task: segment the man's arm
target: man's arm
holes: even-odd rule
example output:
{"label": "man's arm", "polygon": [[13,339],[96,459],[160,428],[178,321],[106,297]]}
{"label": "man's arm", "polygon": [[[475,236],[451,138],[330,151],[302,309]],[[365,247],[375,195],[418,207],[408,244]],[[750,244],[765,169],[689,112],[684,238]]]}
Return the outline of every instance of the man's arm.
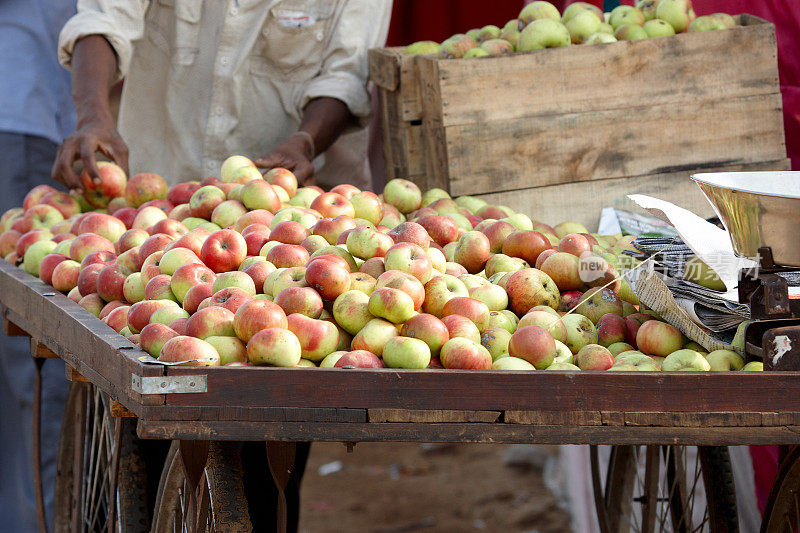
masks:
{"label": "man's arm", "polygon": [[346,104],[337,99],[328,97],[320,97],[310,101],[304,109],[303,118],[298,132],[304,132],[309,135],[299,134],[293,134],[269,155],[255,161],[256,165],[263,168],[283,167],[292,171],[298,179],[300,183],[304,183],[313,176],[314,169],[311,162],[316,155],[327,150],[344,130],[354,119]]}
{"label": "man's arm", "polygon": [[81,189],[81,182],[73,167],[75,161],[81,159],[88,173],[95,181],[99,181],[99,172],[97,167],[95,154],[98,150],[121,166],[128,173],[128,149],[116,129],[109,105],[109,92],[117,72],[117,58],[112,48],[104,37],[99,35],[91,35],[81,39],[75,44],[72,60],[72,89],[77,115],[77,131],[63,142],[59,150],[52,172],[53,179],[73,189]]}

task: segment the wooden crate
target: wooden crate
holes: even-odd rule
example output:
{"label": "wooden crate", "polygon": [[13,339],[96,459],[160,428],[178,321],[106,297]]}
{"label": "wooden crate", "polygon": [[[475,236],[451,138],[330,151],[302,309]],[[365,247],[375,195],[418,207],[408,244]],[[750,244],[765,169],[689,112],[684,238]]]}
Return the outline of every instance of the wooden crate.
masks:
{"label": "wooden crate", "polygon": [[[614,190],[621,199],[631,186],[648,193],[643,184],[653,183],[661,193],[675,189],[674,200],[692,189],[692,204],[706,205],[686,180],[692,172],[722,169],[787,168],[774,25],[750,15],[740,15],[739,26],[732,29],[601,45],[548,50],[471,60],[449,60],[420,56],[404,56],[398,48],[370,51],[370,70],[380,92],[388,178],[407,177],[426,188],[441,187],[455,196],[466,194],[508,198],[535,216],[537,211],[588,199],[596,212],[608,202],[607,190]],[[555,223],[569,216],[568,210],[554,217],[537,217]]]}

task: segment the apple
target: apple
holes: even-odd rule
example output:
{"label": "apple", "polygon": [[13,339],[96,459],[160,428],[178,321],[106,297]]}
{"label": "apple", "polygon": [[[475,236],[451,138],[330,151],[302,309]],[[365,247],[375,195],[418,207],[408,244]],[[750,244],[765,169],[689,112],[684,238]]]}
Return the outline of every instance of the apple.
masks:
{"label": "apple", "polygon": [[559,290],[551,278],[543,272],[534,268],[526,268],[510,274],[505,286],[510,301],[509,308],[521,317],[533,307],[539,305],[546,305],[553,308],[557,308],[560,300]]}
{"label": "apple", "polygon": [[553,336],[543,328],[536,326],[524,326],[516,330],[512,335],[509,341],[508,350],[509,355],[513,357],[518,357],[527,361],[534,365],[538,369],[542,370],[551,365],[557,353]]}
{"label": "apple", "polygon": [[40,201],[40,205],[47,205],[57,209],[64,219],[71,217],[80,213],[80,206],[76,200],[71,196],[69,194],[53,190],[43,195]]}
{"label": "apple", "polygon": [[246,257],[247,247],[245,240],[240,234],[233,230],[229,229],[224,229],[213,233],[206,240],[201,249],[200,259],[210,268],[215,272],[224,272],[234,270],[239,266]]}
{"label": "apple", "polygon": [[108,265],[99,271],[96,283],[97,285],[97,292],[105,301],[124,300],[124,295],[123,288],[125,280],[130,272],[123,271],[118,265]]}
{"label": "apple", "polygon": [[450,315],[460,315],[469,319],[477,326],[479,331],[483,331],[490,312],[486,304],[479,300],[468,297],[454,297],[447,301],[442,309],[442,319]]}
{"label": "apple", "polygon": [[366,220],[375,225],[379,224],[383,214],[383,206],[381,200],[374,193],[367,191],[361,191],[348,198],[353,207],[355,218],[360,218]]}
{"label": "apple", "polygon": [[29,209],[35,205],[39,204],[43,197],[52,192],[57,192],[57,190],[50,185],[42,184],[34,187],[26,194],[23,200],[21,212]]}
{"label": "apple", "polygon": [[77,287],[80,295],[83,296],[97,292],[97,286],[96,282],[100,271],[107,266],[104,264],[94,264],[82,268],[81,273],[79,274]]}
{"label": "apple", "polygon": [[671,24],[661,19],[654,19],[646,21],[643,28],[649,38],[656,37],[674,35],[675,31]]}
{"label": "apple", "polygon": [[442,347],[439,358],[444,368],[451,369],[482,369],[487,370],[492,368],[492,358],[489,352],[481,345],[468,339],[460,337],[449,339]]}
{"label": "apple", "polygon": [[240,217],[247,213],[247,209],[242,203],[237,200],[226,200],[215,207],[211,215],[211,221],[221,228],[225,228],[232,227]]}
{"label": "apple", "polygon": [[424,249],[416,244],[409,242],[399,242],[388,249],[384,257],[384,264],[387,271],[393,270],[402,271],[410,274],[417,278],[422,284],[426,283],[431,279],[433,270],[430,258]]}
{"label": "apple", "polygon": [[419,339],[406,337],[395,337],[388,340],[383,350],[383,361],[386,366],[390,368],[421,369],[427,368],[430,363],[431,357],[431,350],[425,342]]}
{"label": "apple", "polygon": [[116,253],[122,253],[132,248],[142,245],[150,236],[144,229],[131,229],[125,231],[118,239],[115,243]]}
{"label": "apple", "polygon": [[315,198],[322,193],[310,187],[303,187],[298,189],[295,195],[291,197],[289,204],[293,206],[305,207],[309,207]]}
{"label": "apple", "polygon": [[[70,260],[65,256],[60,256],[65,259],[61,261],[55,266],[52,272],[51,282],[54,288],[62,292],[68,292],[77,286],[78,279],[81,269],[80,263]],[[40,264],[40,273],[41,271],[41,262]]]}
{"label": "apple", "polygon": [[517,321],[516,315],[508,311],[508,314],[513,315],[514,319],[512,320],[506,313],[507,310],[503,310],[499,311],[490,311],[484,326],[485,330],[496,328],[500,328],[505,329],[511,333],[516,329]]}
{"label": "apple", "polygon": [[711,371],[711,366],[704,356],[700,353],[693,350],[685,349],[680,349],[668,354],[661,365],[663,371]]}
{"label": "apple", "polygon": [[351,285],[350,274],[347,268],[338,262],[331,260],[319,259],[310,262],[306,268],[306,281],[308,285],[318,292],[322,298],[329,301],[333,301],[340,295],[349,290]]}
{"label": "apple", "polygon": [[107,316],[101,320],[118,333],[121,333],[123,329],[127,327],[127,323],[126,319],[127,315],[127,306],[122,306],[117,308],[116,308],[107,315]]}
{"label": "apple", "polygon": [[682,333],[676,328],[669,324],[655,320],[648,320],[639,326],[636,336],[636,347],[642,352],[648,355],[653,355],[665,357],[674,352],[682,349]]}
{"label": "apple", "polygon": [[747,371],[763,371],[763,362],[761,361],[751,361],[746,364],[742,369],[742,370]]}
{"label": "apple", "polygon": [[329,244],[336,244],[339,238],[344,232],[357,226],[353,218],[346,216],[338,216],[334,218],[324,218],[320,220],[312,227],[312,234],[323,237]]}
{"label": "apple", "polygon": [[270,184],[279,186],[286,191],[290,198],[295,196],[298,188],[298,182],[294,174],[290,171],[284,168],[276,167],[265,173],[263,177]]}
{"label": "apple", "polygon": [[190,336],[202,339],[212,336],[236,336],[234,328],[234,313],[224,307],[216,306],[209,306],[196,312],[190,316],[186,326],[186,334]]}
{"label": "apple", "polygon": [[545,273],[553,280],[560,291],[567,291],[579,289],[584,286],[584,281],[581,279],[579,270],[580,264],[578,257],[569,253],[561,252],[554,252],[545,259],[541,264],[540,269]]}
{"label": "apple", "polygon": [[[86,233],[77,236],[70,245],[70,258],[76,261],[80,262],[90,253],[96,251],[107,251],[113,253],[115,249],[113,243],[105,238],[94,234]],[[24,251],[20,250],[20,242],[17,243],[17,253],[24,255]],[[25,234],[19,239],[21,241],[31,234]]]}
{"label": "apple", "polygon": [[213,210],[220,204],[226,200],[226,195],[220,188],[210,185],[198,188],[192,195],[189,201],[189,207],[191,216],[207,220],[210,220]]}
{"label": "apple", "polygon": [[139,255],[142,263],[154,253],[164,251],[169,244],[176,240],[174,237],[164,234],[155,234],[143,241],[139,248]]}
{"label": "apple", "polygon": [[142,280],[141,273],[139,272],[134,272],[126,277],[125,281],[123,284],[123,291],[124,299],[130,303],[136,303],[145,300],[145,286]]}
{"label": "apple", "polygon": [[[530,363],[522,359],[515,357],[508,356],[493,360],[492,369],[494,370],[509,371],[526,371],[535,370],[535,367]],[[548,370],[552,368],[553,364],[548,369]]]}
{"label": "apple", "polygon": [[625,342],[617,342],[607,346],[609,350],[615,358],[622,353],[628,351],[635,351],[635,348],[631,345]]}
{"label": "apple", "polygon": [[469,297],[481,301],[488,307],[489,311],[499,311],[507,308],[508,302],[507,294],[503,288],[493,284],[487,284],[469,289]]}
{"label": "apple", "polygon": [[190,366],[219,366],[220,358],[219,354],[213,346],[203,340],[194,337],[178,335],[166,341],[161,348],[158,360],[166,362],[176,362],[191,361]]}
{"label": "apple", "polygon": [[[173,330],[178,331],[178,327],[174,323],[181,319],[185,320],[189,318],[189,313],[179,307],[164,307],[154,311],[150,318],[150,323],[161,323],[170,326]],[[185,335],[186,327],[186,323],[181,328]]]}
{"label": "apple", "polygon": [[4,257],[16,250],[16,244],[19,239],[22,235],[20,232],[13,230],[5,230],[0,236],[0,256]]}
{"label": "apple", "polygon": [[497,254],[501,252],[504,243],[508,237],[508,236],[517,231],[514,225],[504,221],[495,221],[481,230],[487,237],[490,243],[490,250],[492,254]]}
{"label": "apple", "polygon": [[369,298],[368,308],[370,313],[376,317],[383,318],[395,324],[400,324],[406,321],[414,315],[414,301],[408,294],[398,289],[387,287],[381,287],[372,292]]}
{"label": "apple", "polygon": [[615,364],[614,358],[610,351],[606,348],[597,344],[588,344],[580,349],[575,356],[575,364],[582,370],[607,370]]}
{"label": "apple", "polygon": [[472,230],[467,232],[458,239],[456,247],[454,251],[454,260],[466,268],[469,273],[475,274],[483,270],[491,254],[489,240],[482,232]]}
{"label": "apple", "polygon": [[83,196],[88,203],[94,207],[101,208],[106,207],[112,198],[122,196],[124,192],[127,180],[125,173],[120,167],[110,162],[98,161],[97,166],[99,173],[99,179],[100,183],[98,184],[89,176],[88,171],[84,170],[80,177],[82,185],[84,191]]}
{"label": "apple", "polygon": [[426,250],[430,244],[431,239],[425,227],[415,222],[404,222],[391,229],[388,233],[396,243],[409,243],[414,244]]}
{"label": "apple", "polygon": [[354,351],[347,352],[337,359],[333,366],[337,368],[349,367],[356,368],[384,368],[385,366],[381,359],[380,359],[374,354],[365,350],[352,350]]}
{"label": "apple", "polygon": [[104,306],[105,302],[95,293],[82,297],[76,302],[82,307],[91,313],[95,316],[98,317]]}
{"label": "apple", "polygon": [[287,367],[294,367],[300,362],[303,350],[300,340],[292,331],[284,328],[265,328],[254,334],[247,344],[247,357],[254,364]]}
{"label": "apple", "polygon": [[354,256],[366,260],[375,257],[384,257],[389,248],[393,246],[394,242],[390,236],[365,226],[358,226],[351,230],[346,239],[347,251]]}
{"label": "apple", "polygon": [[146,229],[146,230],[150,228],[158,222],[167,218],[166,213],[159,208],[154,206],[150,206],[144,207],[143,205],[139,210],[132,224],[132,228]]}
{"label": "apple", "polygon": [[586,291],[581,297],[578,303],[574,308],[576,312],[588,317],[593,323],[598,324],[600,318],[607,314],[613,314],[621,317],[623,311],[621,301],[615,292],[609,288],[602,289],[597,286]]}
{"label": "apple", "polygon": [[185,294],[182,301],[182,307],[191,314],[195,313],[198,309],[201,302],[208,298],[210,299],[213,294],[212,288],[212,284],[207,282],[208,283],[200,283],[189,288]]}
{"label": "apple", "polygon": [[[223,307],[234,313],[242,304],[243,304],[251,299],[252,297],[250,293],[237,287],[228,287],[214,293],[211,298],[208,305],[211,306],[218,306]],[[198,305],[198,309],[202,308],[202,301],[199,307]]]}
{"label": "apple", "polygon": [[125,302],[117,300],[118,301],[113,301],[105,303],[98,317],[101,319],[103,319],[109,315],[112,311],[119,307],[123,307],[124,306],[129,308],[131,306],[126,306]]}
{"label": "apple", "polygon": [[621,26],[614,33],[615,38],[620,41],[625,41],[645,39],[650,37],[641,25],[629,23]]}
{"label": "apple", "polygon": [[567,314],[561,319],[566,329],[566,339],[564,343],[574,355],[583,347],[590,344],[597,344],[598,337],[596,329],[593,323],[587,317],[577,314]]}
{"label": "apple", "polygon": [[385,261],[383,257],[374,257],[365,261],[359,268],[359,272],[367,274],[376,279],[385,272]]}
{"label": "apple", "polygon": [[273,302],[261,299],[252,299],[242,304],[237,310],[234,316],[233,323],[233,328],[237,337],[247,343],[258,331],[268,328],[288,328],[287,317],[283,310],[280,306]]}
{"label": "apple", "polygon": [[649,320],[652,320],[652,317],[643,313],[637,313],[632,314],[625,317],[626,325],[626,335],[625,342],[635,346],[636,343],[636,338],[638,330],[643,323]]}
{"label": "apple", "polygon": [[313,319],[297,313],[287,316],[288,329],[296,335],[300,342],[302,350],[302,357],[315,362],[320,361],[326,356],[336,350],[339,339],[339,331],[334,323],[323,320]]}
{"label": "apple", "polygon": [[184,204],[188,204],[194,192],[201,187],[200,183],[195,181],[185,182],[179,183],[169,188],[166,198],[169,202],[177,206]]}
{"label": "apple", "polygon": [[[185,264],[176,269],[172,275],[170,285],[172,292],[181,304],[184,300],[186,295],[191,288],[199,284],[213,283],[217,277],[211,269],[200,263],[199,258],[197,263],[193,262]],[[164,263],[163,257],[160,266],[163,267]],[[171,252],[167,252],[165,256]]]}
{"label": "apple", "polygon": [[380,357],[382,355],[385,344],[392,338],[398,336],[398,331],[396,326],[390,322],[379,318],[373,318],[355,335],[350,346],[354,350],[366,350]]}
{"label": "apple", "polygon": [[355,211],[353,206],[349,200],[344,196],[335,192],[328,192],[318,195],[311,203],[310,208],[316,210],[326,218],[332,218],[343,215],[353,218],[355,217]]}
{"label": "apple", "polygon": [[490,354],[494,362],[502,355],[508,353],[509,349],[508,348],[512,333],[502,328],[492,328],[483,332],[481,336],[481,345],[485,347]]}
{"label": "apple", "polygon": [[435,316],[425,313],[419,313],[411,318],[403,324],[400,333],[403,337],[415,338],[421,340],[428,346],[430,353],[434,356],[438,356],[442,346],[450,339],[450,334],[446,325]]}
{"label": "apple", "polygon": [[101,251],[92,252],[85,256],[81,262],[81,266],[84,268],[90,265],[95,264],[101,264],[106,265],[113,264],[118,257],[112,252],[103,250]]}
{"label": "apple", "polygon": [[199,264],[204,266],[202,262],[193,251],[186,248],[173,248],[162,255],[158,263],[159,269],[161,274],[172,275],[180,268],[185,265],[192,264]]}
{"label": "apple", "polygon": [[[534,308],[526,314],[520,319],[517,327],[519,328],[531,325],[535,325],[547,330],[555,339],[563,343],[566,339],[566,327],[560,316],[548,312],[542,309],[536,309]],[[546,309],[552,309],[547,306]]]}
{"label": "apple", "polygon": [[[360,291],[368,295],[372,293],[377,286],[377,280],[370,275],[362,272],[354,272],[350,274],[350,289]],[[424,301],[424,287],[422,291]]]}
{"label": "apple", "polygon": [[523,52],[547,48],[569,46],[571,42],[571,38],[569,30],[558,20],[549,18],[543,18],[534,21],[528,24],[521,31],[517,46],[517,51]]}
{"label": "apple", "polygon": [[720,371],[741,370],[744,366],[744,358],[736,352],[729,350],[721,349],[719,350],[715,350],[709,353],[705,357],[712,371]]}
{"label": "apple", "polygon": [[444,246],[449,243],[457,240],[458,236],[458,227],[454,220],[450,218],[438,215],[427,215],[419,218],[416,222],[424,228],[430,236],[431,240],[440,246]]}
{"label": "apple", "polygon": [[671,25],[676,33],[680,33],[686,30],[695,18],[695,14],[693,8],[691,0],[661,0],[656,7],[655,17],[665,21]]}
{"label": "apple", "polygon": [[212,285],[212,291],[216,293],[226,288],[238,288],[245,292],[250,296],[254,296],[256,293],[255,285],[251,277],[244,272],[238,271],[233,271],[229,272],[223,272],[217,275],[216,278],[211,281]]}
{"label": "apple", "polygon": [[451,339],[457,337],[462,337],[470,340],[476,343],[480,343],[481,333],[477,326],[468,318],[461,315],[449,315],[441,319],[447,328]]}
{"label": "apple", "polygon": [[[69,256],[53,252],[43,257],[39,266],[39,276],[42,281],[48,284],[52,284],[53,274],[55,268],[63,261],[69,260]],[[78,274],[80,270],[80,263],[78,263]],[[74,287],[77,285],[77,276],[76,278]]]}
{"label": "apple", "polygon": [[[265,256],[268,261],[278,268],[303,267],[308,263],[310,256],[307,250],[300,245],[284,244],[280,244],[270,247]],[[260,255],[264,255],[263,248]]]}
{"label": "apple", "polygon": [[167,198],[168,190],[168,186],[165,180],[161,176],[151,173],[141,173],[133,176],[127,181],[124,194],[125,200],[129,206],[138,207],[151,200]]}
{"label": "apple", "polygon": [[279,223],[273,227],[269,235],[270,240],[279,242],[284,244],[299,245],[312,233],[307,228],[298,222],[287,220]]}
{"label": "apple", "polygon": [[444,305],[452,298],[457,296],[464,297],[469,297],[468,288],[457,278],[446,274],[442,274],[434,277],[425,284],[425,298],[422,308],[425,312],[441,318]]}
{"label": "apple", "polygon": [[265,260],[261,261],[255,261],[244,269],[243,272],[247,274],[253,280],[256,293],[263,293],[263,286],[265,281],[269,274],[275,271],[276,267],[271,263]]}
{"label": "apple", "polygon": [[417,209],[421,206],[422,194],[419,188],[416,184],[407,180],[396,178],[389,181],[385,186],[383,192],[383,201],[397,208],[404,215]]}
{"label": "apple", "polygon": [[617,314],[612,313],[608,313],[601,316],[596,325],[598,336],[598,344],[605,347],[609,347],[615,344],[624,344],[629,347],[624,341],[626,337],[627,329],[626,322],[624,318]]}
{"label": "apple", "polygon": [[[158,300],[162,299],[173,300],[177,304],[177,300],[171,290],[170,286],[171,280],[171,276],[160,274],[155,276],[145,283],[145,299],[150,300]],[[98,293],[100,281],[98,276]]]}
{"label": "apple", "polygon": [[289,267],[291,268],[277,269],[274,278],[265,280],[264,285],[266,289],[268,283],[272,282],[270,294],[274,296],[281,292],[285,288],[293,286],[302,287],[306,287],[305,273],[306,269],[303,267]]}

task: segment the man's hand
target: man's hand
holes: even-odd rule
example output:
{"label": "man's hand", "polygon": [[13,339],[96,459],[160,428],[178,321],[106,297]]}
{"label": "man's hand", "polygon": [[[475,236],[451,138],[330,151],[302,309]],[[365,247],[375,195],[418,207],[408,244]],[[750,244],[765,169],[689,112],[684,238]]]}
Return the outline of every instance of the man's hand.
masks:
{"label": "man's hand", "polygon": [[268,155],[254,161],[257,167],[270,169],[277,167],[285,168],[293,172],[300,184],[304,186],[313,184],[314,168],[311,162],[314,156],[312,143],[309,138],[303,135],[292,135]]}
{"label": "man's hand", "polygon": [[65,140],[59,148],[52,172],[52,178],[71,189],[82,191],[83,187],[80,178],[74,169],[74,162],[80,159],[89,175],[97,185],[100,181],[100,177],[95,154],[99,151],[118,165],[128,174],[128,148],[119,134],[113,124],[99,122],[95,124],[89,124],[81,128]]}

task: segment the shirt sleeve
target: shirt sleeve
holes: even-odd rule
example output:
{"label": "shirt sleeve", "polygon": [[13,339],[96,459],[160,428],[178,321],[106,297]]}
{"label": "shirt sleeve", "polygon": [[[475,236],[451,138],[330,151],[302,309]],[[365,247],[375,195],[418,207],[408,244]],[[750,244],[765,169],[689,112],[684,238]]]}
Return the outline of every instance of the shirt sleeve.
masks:
{"label": "shirt sleeve", "polygon": [[365,125],[372,111],[369,93],[367,89],[368,72],[367,49],[383,46],[386,40],[391,12],[391,0],[348,0],[339,15],[325,50],[323,63],[321,72],[309,81],[302,92],[299,104],[299,115],[311,99],[322,97],[330,97],[338,99],[345,103],[353,115]]}
{"label": "shirt sleeve", "polygon": [[77,8],[78,12],[70,18],[62,29],[59,38],[58,56],[60,62],[65,68],[70,69],[75,44],[84,37],[91,35],[103,35],[112,46],[117,58],[117,69],[115,81],[122,79],[128,72],[132,54],[132,43],[142,37],[144,30],[144,17],[146,6],[144,0],[78,0]]}

